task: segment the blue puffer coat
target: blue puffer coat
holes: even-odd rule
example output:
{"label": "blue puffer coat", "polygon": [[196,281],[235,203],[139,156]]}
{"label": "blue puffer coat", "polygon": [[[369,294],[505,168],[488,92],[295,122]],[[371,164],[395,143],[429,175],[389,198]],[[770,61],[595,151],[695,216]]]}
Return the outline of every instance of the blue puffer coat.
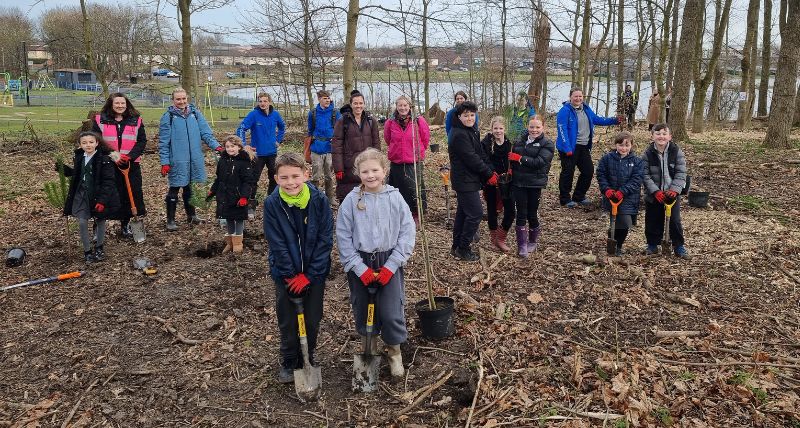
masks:
{"label": "blue puffer coat", "polygon": [[333,137],[335,123],[341,118],[341,114],[338,110],[334,108],[334,104],[332,101],[329,106],[323,109],[318,103],[314,110],[308,112],[307,123],[308,135],[314,137],[310,147],[311,151],[318,154],[326,154],[331,153],[331,141]]}
{"label": "blue puffer coat", "polygon": [[161,166],[170,164],[171,168],[168,176],[169,187],[181,187],[186,186],[191,182],[205,183],[207,176],[205,166],[205,160],[201,145],[202,140],[212,149],[216,149],[219,145],[214,136],[210,127],[201,112],[194,107],[194,105],[188,104],[189,113],[187,117],[183,117],[173,105],[161,117],[159,128],[159,153]]}
{"label": "blue puffer coat", "polygon": [[299,234],[297,228],[303,225],[296,225],[277,189],[264,200],[263,228],[269,247],[270,274],[276,283],[283,284],[286,279],[303,272],[312,283],[323,283],[330,270],[333,241],[333,216],[327,197],[312,184],[307,183],[311,194],[307,207],[307,222],[304,241],[298,246]]}
{"label": "blue puffer coat", "polygon": [[596,176],[603,199],[602,203],[603,209],[610,211],[612,206],[604,194],[607,189],[619,190],[624,194],[623,200],[618,209],[619,213],[634,215],[638,213],[641,189],[645,167],[645,161],[632,152],[623,158],[615,150],[604,155],[599,162],[596,171]]}
{"label": "blue puffer coat", "polygon": [[235,134],[243,141],[246,146],[246,132],[250,129],[251,137],[250,145],[255,148],[257,156],[271,156],[277,154],[277,145],[283,141],[285,130],[285,124],[280,114],[270,106],[269,112],[265,112],[257,106],[243,119]]}

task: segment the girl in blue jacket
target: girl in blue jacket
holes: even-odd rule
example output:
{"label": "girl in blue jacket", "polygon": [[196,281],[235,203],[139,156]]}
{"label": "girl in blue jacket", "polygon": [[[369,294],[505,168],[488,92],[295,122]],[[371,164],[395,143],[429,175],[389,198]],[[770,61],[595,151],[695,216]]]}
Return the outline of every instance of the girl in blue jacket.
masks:
{"label": "girl in blue jacket", "polygon": [[258,104],[242,121],[236,132],[237,136],[246,143],[246,132],[250,130],[251,138],[250,144],[256,152],[256,157],[253,171],[254,183],[250,197],[249,205],[250,209],[248,215],[252,218],[256,204],[256,197],[258,185],[263,169],[266,165],[268,172],[268,194],[272,194],[276,186],[274,177],[276,173],[275,164],[278,148],[283,140],[285,132],[285,123],[280,114],[273,108],[271,96],[263,92],[258,94]]}
{"label": "girl in blue jacket", "polygon": [[[385,183],[390,164],[386,155],[373,148],[368,148],[359,154],[354,161],[354,167],[361,181],[361,185],[355,188],[345,197],[338,211],[336,226],[337,241],[341,262],[347,275],[351,304],[358,333],[365,337],[366,327],[368,293],[376,293],[375,318],[375,331],[379,332],[388,349],[388,358],[392,376],[399,377],[404,375],[400,346],[407,339],[404,311],[405,298],[403,268],[414,249],[416,228],[410,210],[398,189]],[[377,334],[370,348],[377,349]]]}
{"label": "girl in blue jacket", "polygon": [[611,207],[609,200],[617,201],[623,200],[619,206],[615,224],[614,237],[617,243],[616,252],[617,257],[623,254],[622,247],[631,226],[636,224],[642,183],[644,174],[644,161],[633,152],[633,142],[632,135],[627,132],[620,132],[614,139],[614,150],[604,155],[599,162],[596,173],[598,184],[603,198],[602,203],[603,209],[610,211]]}

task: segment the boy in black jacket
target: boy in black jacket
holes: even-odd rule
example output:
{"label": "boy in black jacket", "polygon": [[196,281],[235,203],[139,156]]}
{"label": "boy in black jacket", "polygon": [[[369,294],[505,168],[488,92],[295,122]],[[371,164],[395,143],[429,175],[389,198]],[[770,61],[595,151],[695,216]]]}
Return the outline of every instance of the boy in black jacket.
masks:
{"label": "boy in black jacket", "polygon": [[333,218],[329,202],[325,194],[307,182],[309,178],[309,168],[299,153],[284,153],[277,157],[275,178],[279,189],[268,196],[264,203],[264,230],[269,246],[270,275],[275,283],[276,313],[281,334],[281,349],[282,363],[277,379],[281,383],[293,383],[293,369],[302,367],[303,363],[299,342],[296,312],[290,298],[302,297],[310,358],[312,363],[320,323],[322,316],[325,280],[330,270],[330,258],[333,242]]}

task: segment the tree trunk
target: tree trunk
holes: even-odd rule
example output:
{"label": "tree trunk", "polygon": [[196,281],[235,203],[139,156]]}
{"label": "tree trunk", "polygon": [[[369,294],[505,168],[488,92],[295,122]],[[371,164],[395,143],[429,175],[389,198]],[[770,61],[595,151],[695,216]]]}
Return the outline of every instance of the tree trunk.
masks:
{"label": "tree trunk", "polygon": [[538,23],[534,32],[535,40],[534,61],[529,88],[529,95],[537,104],[537,112],[543,113],[545,105],[544,96],[547,63],[550,34],[550,23],[548,18],[546,12],[542,11],[539,16]]}
{"label": "tree trunk", "polygon": [[347,21],[343,68],[343,95],[347,101],[354,84],[354,59],[358,19],[360,12],[360,7],[359,0],[349,0],[347,16]]}
{"label": "tree trunk", "polygon": [[767,131],[764,143],[764,147],[777,148],[790,148],[789,136],[796,102],[798,62],[800,55],[800,28],[797,24],[800,20],[800,0],[784,0],[787,4],[781,7],[781,15],[785,12],[787,16],[779,16],[780,24],[781,44],[780,48]]}
{"label": "tree trunk", "polygon": [[430,59],[427,41],[428,25],[428,7],[431,0],[423,0],[422,34],[422,47],[421,45],[424,61],[424,104],[426,105],[422,106],[421,113],[426,114],[430,105]]}
{"label": "tree trunk", "polygon": [[[689,138],[686,128],[686,119],[693,71],[691,67],[676,67],[669,125],[675,141],[683,141]],[[683,27],[681,33],[678,55],[682,63],[692,64],[697,60],[696,39],[702,34],[703,26],[702,18],[705,5],[703,0],[687,0],[683,15]]]}
{"label": "tree trunk", "polygon": [[190,6],[192,0],[178,0],[179,18],[179,23],[181,30],[181,44],[182,48],[181,61],[181,83],[183,88],[187,91],[190,100],[194,100],[199,95],[196,93],[195,84],[196,77],[192,61],[193,55],[192,51],[191,16]]}
{"label": "tree trunk", "polygon": [[[795,103],[794,113],[793,126],[800,126],[800,86],[798,86],[796,95],[795,100],[796,98],[796,105]],[[800,49],[797,50],[800,51]]]}
{"label": "tree trunk", "polygon": [[714,78],[711,95],[708,104],[708,111],[706,117],[707,127],[715,128],[719,121],[720,111],[719,113],[720,100],[724,82],[725,73],[720,66],[718,61],[715,68],[713,71]]}
{"label": "tree trunk", "polygon": [[[573,29],[571,52],[571,58],[573,65],[576,60],[576,51],[579,49],[577,43],[577,38],[578,32],[580,28],[579,22],[581,14],[581,0],[575,0],[576,4],[573,25],[574,31]],[[571,76],[572,86],[580,86],[581,79],[577,75],[575,67],[571,67]]]}
{"label": "tree trunk", "polygon": [[680,5],[680,0],[675,0],[672,11],[672,21],[670,42],[669,55],[669,59],[666,80],[665,84],[667,88],[672,88],[674,75],[678,52],[677,46],[678,38],[678,21]]}
{"label": "tree trunk", "polygon": [[748,7],[745,40],[742,54],[741,65],[742,74],[739,89],[739,94],[746,94],[745,99],[739,101],[737,121],[737,128],[741,130],[748,126],[750,122],[751,116],[749,107],[752,102],[750,95],[750,91],[751,74],[755,72],[753,62],[756,37],[758,28],[758,21],[760,2],[759,0],[750,0]]}
{"label": "tree trunk", "polygon": [[96,78],[100,81],[102,88],[102,95],[103,99],[108,98],[109,93],[105,70],[99,70],[93,50],[93,40],[90,21],[88,15],[85,0],[80,0],[82,16],[83,32],[87,66],[91,71],[95,73]]}
{"label": "tree trunk", "polygon": [[[625,61],[625,46],[623,38],[624,34],[624,8],[625,0],[619,0],[617,8],[617,76],[616,81],[617,85],[617,97],[624,92],[624,81],[626,80],[624,63]],[[609,95],[608,99],[611,99],[610,94]]]}
{"label": "tree trunk", "polygon": [[767,104],[768,100],[768,93],[770,73],[771,50],[772,0],[764,0],[763,25],[762,50],[761,69],[758,102],[757,116],[762,117],[767,116],[768,112]]}
{"label": "tree trunk", "polygon": [[670,16],[673,5],[673,0],[668,0],[666,6],[662,24],[662,35],[658,60],[657,74],[655,80],[658,91],[661,96],[659,97],[660,103],[660,113],[659,121],[662,121],[665,116],[666,93],[664,77],[665,71],[665,65],[668,53],[668,46],[670,38]]}
{"label": "tree trunk", "polygon": [[705,104],[708,89],[714,79],[718,61],[721,53],[721,49],[724,36],[727,31],[732,0],[725,0],[724,5],[721,0],[716,0],[716,5],[717,15],[715,19],[715,26],[711,57],[709,61],[705,75],[701,78],[698,77],[695,82],[695,90],[693,100],[693,112],[692,131],[696,133],[700,133],[704,132],[705,120],[704,122]]}
{"label": "tree trunk", "polygon": [[591,17],[591,0],[584,0],[583,17],[581,41],[579,52],[578,68],[576,77],[577,85],[585,90],[588,75],[587,71],[589,56]]}
{"label": "tree trunk", "polygon": [[508,74],[507,61],[507,38],[506,40],[507,11],[506,0],[502,0],[501,21],[501,62],[500,85],[500,91],[501,101],[499,106],[502,110],[508,101],[507,94],[507,78]]}

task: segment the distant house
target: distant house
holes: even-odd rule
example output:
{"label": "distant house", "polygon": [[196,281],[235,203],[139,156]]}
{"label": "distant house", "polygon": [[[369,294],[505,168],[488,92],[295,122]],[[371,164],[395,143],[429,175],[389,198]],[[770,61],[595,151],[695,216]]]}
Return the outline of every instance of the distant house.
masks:
{"label": "distant house", "polygon": [[96,91],[98,87],[96,75],[92,71],[80,69],[58,69],[53,72],[54,83],[58,88],[77,90]]}

